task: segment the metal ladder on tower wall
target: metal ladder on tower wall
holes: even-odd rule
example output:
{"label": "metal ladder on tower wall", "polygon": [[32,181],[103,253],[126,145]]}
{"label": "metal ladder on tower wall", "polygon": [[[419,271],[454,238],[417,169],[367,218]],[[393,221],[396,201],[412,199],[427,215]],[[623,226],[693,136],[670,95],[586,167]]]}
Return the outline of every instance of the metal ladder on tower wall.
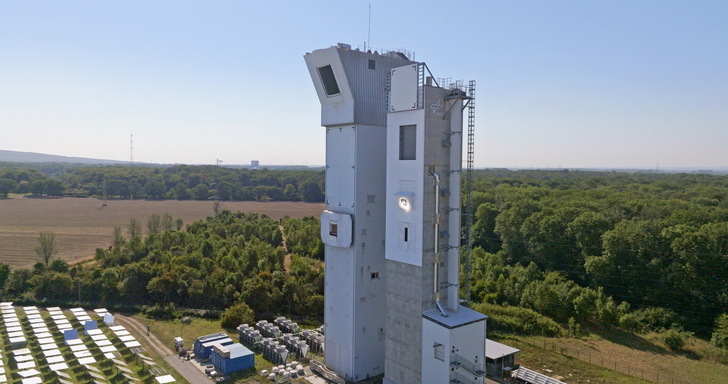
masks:
{"label": "metal ladder on tower wall", "polygon": [[466,303],[470,302],[471,294],[472,262],[471,252],[472,250],[472,230],[474,219],[472,196],[473,180],[474,154],[475,105],[475,93],[476,85],[475,80],[470,80],[468,87],[468,96],[469,98],[467,106],[468,114],[468,133],[465,190],[465,210],[464,214],[465,218],[465,233],[463,259],[463,274],[461,283],[462,287],[462,294]]}

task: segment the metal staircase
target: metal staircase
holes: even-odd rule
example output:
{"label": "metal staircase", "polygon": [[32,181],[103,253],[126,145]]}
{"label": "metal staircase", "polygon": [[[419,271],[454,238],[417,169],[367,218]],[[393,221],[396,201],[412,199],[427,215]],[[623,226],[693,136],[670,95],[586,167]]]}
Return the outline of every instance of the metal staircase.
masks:
{"label": "metal staircase", "polygon": [[450,361],[450,365],[455,368],[463,368],[468,371],[477,376],[481,376],[486,373],[486,369],[484,365],[470,361],[470,360],[455,353],[452,353]]}

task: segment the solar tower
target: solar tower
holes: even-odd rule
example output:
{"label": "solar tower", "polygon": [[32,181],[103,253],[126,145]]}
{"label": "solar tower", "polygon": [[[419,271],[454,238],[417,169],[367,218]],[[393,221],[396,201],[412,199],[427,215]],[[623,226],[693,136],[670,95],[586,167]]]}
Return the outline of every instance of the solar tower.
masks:
{"label": "solar tower", "polygon": [[326,127],[326,209],[321,216],[321,235],[325,245],[325,329],[326,335],[325,364],[348,381],[355,382],[382,374],[386,384],[433,383],[482,383],[484,378],[486,317],[459,304],[461,186],[463,139],[463,109],[472,98],[459,83],[440,85],[434,80],[425,64],[412,61],[401,53],[391,52],[383,54],[354,50],[343,44],[306,54],[305,59],[322,106],[322,125]]}

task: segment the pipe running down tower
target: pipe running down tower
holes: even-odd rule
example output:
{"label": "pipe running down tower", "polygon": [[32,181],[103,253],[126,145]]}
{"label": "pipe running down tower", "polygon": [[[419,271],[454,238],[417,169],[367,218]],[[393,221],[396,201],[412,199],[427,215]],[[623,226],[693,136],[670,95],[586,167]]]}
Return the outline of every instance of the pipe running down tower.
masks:
{"label": "pipe running down tower", "polygon": [[461,175],[463,170],[463,108],[470,98],[459,84],[442,86],[434,82],[425,64],[411,61],[403,53],[391,52],[382,54],[353,50],[346,43],[305,54],[305,60],[322,106],[322,123],[326,128],[326,208],[321,217],[321,233],[325,246],[325,364],[348,381],[355,382],[383,374],[386,384],[443,383],[451,382],[484,383],[486,316],[459,305]]}

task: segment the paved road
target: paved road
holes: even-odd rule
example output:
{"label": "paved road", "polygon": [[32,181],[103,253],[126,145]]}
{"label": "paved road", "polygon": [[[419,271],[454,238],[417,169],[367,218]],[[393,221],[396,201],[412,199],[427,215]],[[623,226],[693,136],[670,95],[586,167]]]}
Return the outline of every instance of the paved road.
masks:
{"label": "paved road", "polygon": [[178,358],[177,354],[158,339],[153,333],[147,336],[146,330],[146,326],[136,319],[118,314],[115,314],[115,318],[119,323],[123,325],[140,341],[146,341],[146,345],[150,347],[169,364],[174,369],[182,375],[190,384],[206,383],[210,383],[213,381],[207,377],[194,362],[182,360]]}

